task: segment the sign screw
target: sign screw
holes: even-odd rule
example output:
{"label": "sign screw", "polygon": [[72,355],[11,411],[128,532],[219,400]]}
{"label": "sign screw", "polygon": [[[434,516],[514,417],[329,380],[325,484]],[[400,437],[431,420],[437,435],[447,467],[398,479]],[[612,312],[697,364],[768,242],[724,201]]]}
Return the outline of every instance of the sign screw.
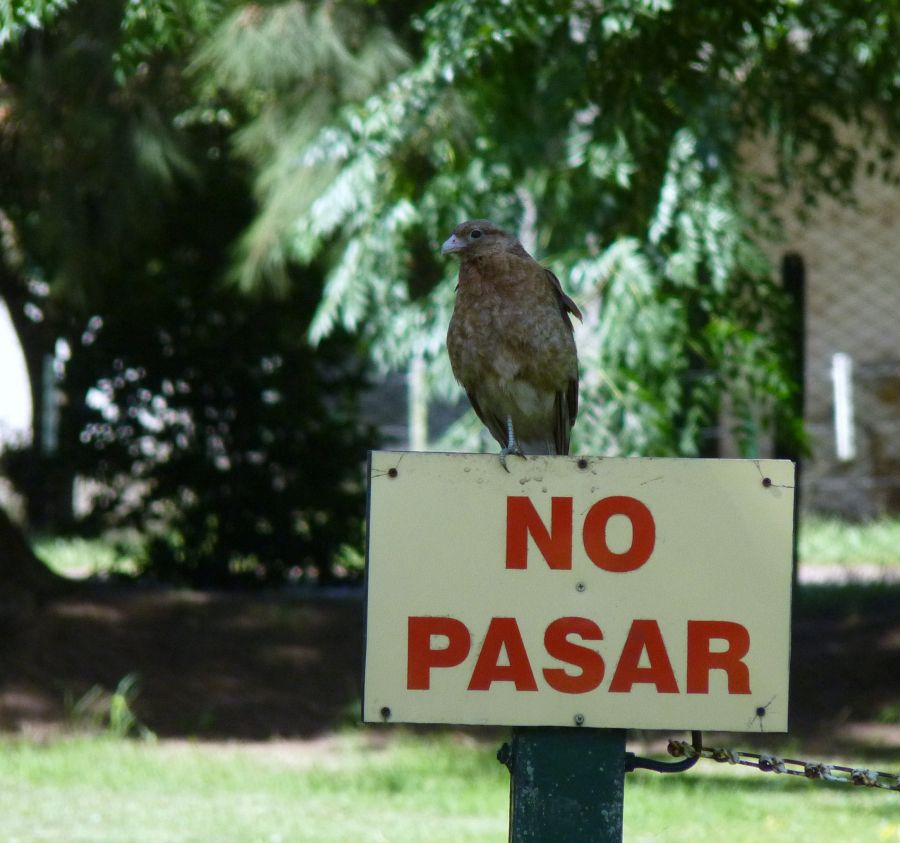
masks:
{"label": "sign screw", "polygon": [[386,706],[381,708],[380,713],[384,721],[388,721],[390,718],[392,713],[390,707]]}
{"label": "sign screw", "polygon": [[387,473],[390,478],[396,478],[398,475],[398,470],[393,467],[389,469]]}
{"label": "sign screw", "polygon": [[582,726],[585,720],[584,715],[580,713],[574,714],[574,722],[576,726]]}
{"label": "sign screw", "polygon": [[577,467],[582,470],[587,469],[589,464],[587,459],[583,458],[579,458],[577,462]]}
{"label": "sign screw", "polygon": [[762,480],[762,485],[767,488],[771,487],[772,486],[772,482],[771,478],[765,476]]}
{"label": "sign screw", "polygon": [[584,592],[586,590],[586,586],[584,582],[578,582],[576,585],[576,591],[580,592]]}

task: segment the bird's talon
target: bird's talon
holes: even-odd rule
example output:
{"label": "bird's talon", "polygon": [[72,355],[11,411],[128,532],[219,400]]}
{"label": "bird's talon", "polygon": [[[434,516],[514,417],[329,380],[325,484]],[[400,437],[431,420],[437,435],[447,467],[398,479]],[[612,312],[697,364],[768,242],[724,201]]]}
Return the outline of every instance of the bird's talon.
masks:
{"label": "bird's talon", "polygon": [[500,451],[499,456],[501,464],[505,471],[509,474],[509,469],[506,462],[507,456],[512,455],[518,456],[524,459],[525,455],[521,448],[518,446],[504,448]]}

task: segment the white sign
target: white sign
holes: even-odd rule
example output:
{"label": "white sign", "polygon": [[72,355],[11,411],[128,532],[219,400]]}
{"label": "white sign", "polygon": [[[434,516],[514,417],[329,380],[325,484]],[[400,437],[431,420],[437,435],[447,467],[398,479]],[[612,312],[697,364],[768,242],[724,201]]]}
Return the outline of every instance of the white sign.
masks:
{"label": "white sign", "polygon": [[366,722],[394,722],[772,731],[787,731],[794,466],[788,461],[548,457],[508,458],[509,474],[494,455],[382,452],[370,454],[366,650],[363,714]]}

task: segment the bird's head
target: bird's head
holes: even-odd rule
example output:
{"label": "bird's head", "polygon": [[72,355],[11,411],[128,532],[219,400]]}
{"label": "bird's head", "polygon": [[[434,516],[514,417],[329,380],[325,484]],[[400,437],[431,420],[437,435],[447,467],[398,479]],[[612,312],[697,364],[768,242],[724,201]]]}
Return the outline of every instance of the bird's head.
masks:
{"label": "bird's head", "polygon": [[506,252],[518,246],[518,241],[509,233],[487,220],[471,220],[459,224],[443,244],[441,250],[442,254],[457,254],[460,258],[469,257],[477,257]]}

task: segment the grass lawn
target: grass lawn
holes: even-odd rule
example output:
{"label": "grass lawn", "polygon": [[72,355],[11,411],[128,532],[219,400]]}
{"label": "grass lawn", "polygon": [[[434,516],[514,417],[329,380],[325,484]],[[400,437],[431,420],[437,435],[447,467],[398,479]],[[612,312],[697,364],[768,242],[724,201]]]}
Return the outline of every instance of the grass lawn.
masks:
{"label": "grass lawn", "polygon": [[[0,842],[5,843],[108,843],[194,843],[372,843],[506,841],[509,775],[494,759],[495,747],[447,735],[425,739],[400,734],[374,746],[369,733],[351,733],[320,743],[216,744],[121,741],[108,738],[74,738],[39,744],[10,740],[0,741]],[[898,794],[815,783],[702,764],[692,772],[672,777],[638,771],[626,780],[625,841],[691,841],[708,837],[738,843],[763,839],[851,843],[900,840],[900,804]]]}
{"label": "grass lawn", "polygon": [[133,575],[138,570],[134,557],[138,549],[119,546],[103,538],[94,538],[90,539],[74,537],[39,536],[33,540],[33,547],[37,556],[55,572],[64,576],[79,579],[91,576],[114,574]]}
{"label": "grass lawn", "polygon": [[[424,739],[400,730],[361,729],[313,742],[231,743],[121,740],[110,737],[66,737],[43,743],[0,737],[0,843],[357,843],[503,843],[507,838],[509,776],[494,756],[497,746],[446,733]],[[740,843],[763,840],[814,840],[818,843],[900,843],[900,794],[734,769],[702,761],[693,771],[672,777],[641,771],[627,777],[624,841],[674,843],[710,839]],[[801,561],[827,565],[900,564],[900,520],[885,520],[861,526],[807,518],[800,527]],[[885,586],[805,587],[799,595],[808,617],[847,618],[839,640],[850,649],[839,664],[851,659],[862,619],[874,605],[894,605],[896,588]],[[39,552],[53,567],[72,577],[115,569],[122,559],[99,543],[49,540],[39,544]],[[865,766],[899,772],[897,752],[884,751],[884,758],[866,758]],[[880,687],[895,675],[886,659],[885,672],[872,674]],[[170,685],[180,707],[189,693],[177,681]],[[809,609],[823,601],[834,603],[834,613]],[[125,636],[115,646],[131,646],[140,640]],[[885,637],[885,654],[895,646]],[[859,758],[842,761],[861,766]]]}
{"label": "grass lawn", "polygon": [[851,523],[835,519],[828,519],[816,516],[807,516],[801,519],[799,531],[799,555],[801,563],[835,565],[900,565],[900,518],[886,518],[860,523]]}

